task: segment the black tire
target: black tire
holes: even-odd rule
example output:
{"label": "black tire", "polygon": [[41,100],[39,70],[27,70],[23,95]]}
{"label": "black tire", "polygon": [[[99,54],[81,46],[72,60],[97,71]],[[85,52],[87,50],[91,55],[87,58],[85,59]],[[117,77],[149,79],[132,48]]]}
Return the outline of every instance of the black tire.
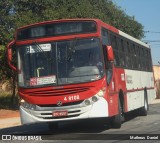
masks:
{"label": "black tire", "polygon": [[111,122],[112,128],[121,128],[122,120],[123,116],[122,105],[121,106],[120,101],[119,99],[118,105],[118,109],[119,113],[113,117],[112,116]]}
{"label": "black tire", "polygon": [[144,94],[144,105],[141,109],[140,107],[140,115],[143,116],[147,116],[147,115],[149,108],[147,95],[147,91],[145,89]]}
{"label": "black tire", "polygon": [[58,128],[58,122],[49,122],[48,124],[48,128],[51,130],[57,130]]}

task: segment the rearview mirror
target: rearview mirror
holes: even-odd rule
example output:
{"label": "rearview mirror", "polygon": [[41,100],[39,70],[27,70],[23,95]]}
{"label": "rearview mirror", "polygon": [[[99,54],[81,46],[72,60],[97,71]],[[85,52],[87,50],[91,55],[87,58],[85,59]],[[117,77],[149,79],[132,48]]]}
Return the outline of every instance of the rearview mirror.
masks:
{"label": "rearview mirror", "polygon": [[15,71],[18,70],[16,68],[12,63],[12,55],[13,57],[12,47],[15,43],[14,39],[13,41],[10,42],[7,46],[7,51],[8,57],[7,55],[8,59],[8,63],[11,68]]}
{"label": "rearview mirror", "polygon": [[107,57],[108,61],[114,61],[114,58],[112,46],[106,46]]}

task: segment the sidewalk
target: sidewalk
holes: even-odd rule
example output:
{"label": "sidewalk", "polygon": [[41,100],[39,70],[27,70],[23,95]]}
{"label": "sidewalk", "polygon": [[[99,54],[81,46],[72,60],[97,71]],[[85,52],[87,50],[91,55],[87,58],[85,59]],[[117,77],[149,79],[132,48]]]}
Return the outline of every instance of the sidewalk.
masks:
{"label": "sidewalk", "polygon": [[151,104],[156,104],[160,103],[160,99],[157,99],[153,100]]}
{"label": "sidewalk", "polygon": [[[18,112],[17,114],[18,110],[17,112],[13,111],[7,111],[9,110],[4,111],[6,110],[0,110],[0,129],[5,128],[16,126],[20,126],[21,124],[19,114]],[[160,99],[156,99],[150,104],[156,104],[160,103]],[[3,113],[1,112],[3,111]]]}
{"label": "sidewalk", "polygon": [[5,128],[16,126],[17,126],[21,125],[20,118],[21,117],[10,117],[12,118],[8,118],[0,119],[0,129]]}
{"label": "sidewalk", "polygon": [[16,126],[17,126],[21,125],[19,112],[17,109],[16,111],[12,110],[8,110],[0,109],[0,129],[3,128],[11,127]]}

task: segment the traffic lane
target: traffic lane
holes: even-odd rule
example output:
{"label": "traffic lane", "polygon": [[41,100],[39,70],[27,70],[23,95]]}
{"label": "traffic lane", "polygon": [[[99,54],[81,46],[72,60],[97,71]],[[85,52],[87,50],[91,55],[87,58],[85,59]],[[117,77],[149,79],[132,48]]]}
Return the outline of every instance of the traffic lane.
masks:
{"label": "traffic lane", "polygon": [[[39,135],[37,136],[42,136],[42,139],[49,140],[105,140],[106,138],[106,134],[101,134],[103,131],[111,129],[102,123],[103,120],[100,121],[102,122],[97,124],[97,121],[93,120],[95,121],[89,121],[91,122],[85,121],[66,122],[64,123],[59,125],[59,128],[56,130],[49,130],[47,124],[41,124],[43,123],[38,124],[26,125],[9,128],[3,129],[0,132],[0,134],[5,135],[5,134],[9,135],[26,136],[24,135],[34,136]],[[121,135],[116,135],[115,134],[114,139],[120,139]],[[107,139],[111,139],[114,137],[108,136]]]}
{"label": "traffic lane", "polygon": [[34,135],[46,135],[45,137],[52,140],[52,139],[56,140],[67,139],[75,140],[80,139],[80,140],[85,139],[91,139],[89,140],[96,139],[105,139],[106,137],[105,135],[111,134],[115,134],[115,136],[108,136],[110,137],[114,137],[114,139],[119,139],[126,136],[124,135],[127,134],[160,134],[160,104],[153,104],[155,105],[150,105],[150,110],[148,114],[148,116],[137,116],[134,112],[130,112],[127,116],[127,121],[123,123],[121,129],[111,129],[108,124],[104,122],[104,119],[100,120],[96,120],[94,119],[86,121],[81,121],[65,122],[60,124],[58,129],[56,130],[49,130],[47,124],[43,123],[33,124],[14,127],[2,129],[0,130],[0,134],[17,134],[21,135],[25,134]]}
{"label": "traffic lane", "polygon": [[[128,113],[126,117],[126,120],[122,125],[121,129],[114,129],[110,128],[106,123],[105,125],[102,121],[96,128],[96,122],[92,124],[89,122],[90,123],[86,125],[85,128],[81,127],[83,124],[79,124],[80,126],[77,125],[77,128],[71,133],[78,133],[77,131],[79,131],[79,133],[83,133],[84,134],[74,134],[68,133],[69,139],[75,139],[75,136],[77,137],[76,139],[81,139],[100,140],[107,139],[122,140],[131,137],[127,135],[129,134],[133,135],[140,134],[146,134],[151,135],[148,137],[153,137],[157,135],[155,134],[160,134],[160,104],[155,104],[157,105],[150,105],[150,111],[148,112],[148,116],[138,116],[136,111]],[[49,139],[56,139],[56,137],[64,139],[66,139],[65,134],[59,134],[59,136],[48,136]],[[65,128],[60,129],[61,132],[63,130],[61,129],[66,129],[66,134],[71,128],[72,124],[67,124],[69,125]],[[97,129],[98,127],[99,131]]]}
{"label": "traffic lane", "polygon": [[[54,130],[50,130],[47,123],[40,123],[24,125],[12,127],[6,128],[0,130],[0,134],[34,134],[52,134],[56,135],[54,134],[71,133],[100,133],[105,130],[110,128],[108,127],[110,126],[106,127],[106,123],[105,126],[102,122],[104,121],[104,119],[100,120],[92,119],[93,120],[88,120],[70,121],[64,122],[59,124],[59,125],[58,129]],[[99,121],[101,122],[98,122]]]}
{"label": "traffic lane", "polygon": [[127,120],[123,123],[121,129],[117,130],[112,129],[102,132],[102,134],[104,133],[121,134],[160,134],[160,104],[153,104],[155,105],[150,105],[150,110],[149,108],[148,115],[146,116],[138,116],[136,111],[130,112],[129,112],[127,116]]}
{"label": "traffic lane", "polygon": [[149,108],[148,115],[146,116],[139,116],[135,113],[137,112],[132,112],[128,114],[127,118],[128,118],[126,122],[125,121],[122,127],[119,131],[115,131],[112,129],[110,130],[110,134],[113,130],[113,133],[122,132],[125,134],[129,133],[130,134],[134,134],[138,133],[139,134],[144,134],[142,133],[147,134],[160,134],[160,104],[153,104],[155,105],[150,105],[150,110]]}

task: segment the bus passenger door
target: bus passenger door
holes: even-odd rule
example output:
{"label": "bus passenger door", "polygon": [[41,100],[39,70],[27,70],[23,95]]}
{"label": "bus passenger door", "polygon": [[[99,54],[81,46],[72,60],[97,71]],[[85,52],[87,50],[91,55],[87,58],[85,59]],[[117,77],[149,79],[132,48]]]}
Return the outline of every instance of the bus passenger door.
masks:
{"label": "bus passenger door", "polygon": [[106,57],[107,57],[105,61],[106,63],[106,75],[107,79],[108,95],[108,102],[109,112],[109,116],[112,116],[117,114],[118,112],[118,93],[116,87],[116,73],[113,71],[115,71],[114,68],[114,59],[112,46],[106,46],[106,55],[107,53]]}

